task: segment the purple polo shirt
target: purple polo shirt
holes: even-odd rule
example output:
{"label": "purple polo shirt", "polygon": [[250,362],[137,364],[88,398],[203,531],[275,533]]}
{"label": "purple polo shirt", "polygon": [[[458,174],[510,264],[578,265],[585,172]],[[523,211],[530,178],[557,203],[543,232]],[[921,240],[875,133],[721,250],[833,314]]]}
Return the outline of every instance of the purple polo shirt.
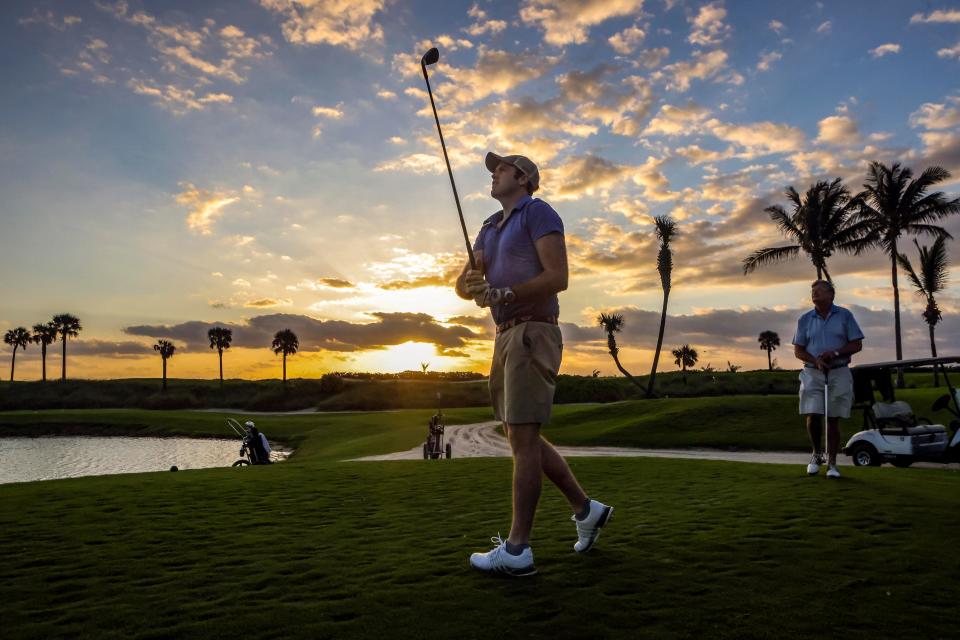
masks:
{"label": "purple polo shirt", "polygon": [[[535,277],[544,271],[533,243],[545,235],[564,232],[562,220],[553,208],[541,200],[528,195],[520,200],[502,228],[497,226],[503,215],[502,211],[496,213],[484,222],[474,245],[474,251],[482,251],[486,280],[493,288],[514,287]],[[520,301],[507,305],[500,305],[491,308],[494,320],[498,324],[520,316],[559,316],[559,304],[557,294],[552,294],[538,299]]]}

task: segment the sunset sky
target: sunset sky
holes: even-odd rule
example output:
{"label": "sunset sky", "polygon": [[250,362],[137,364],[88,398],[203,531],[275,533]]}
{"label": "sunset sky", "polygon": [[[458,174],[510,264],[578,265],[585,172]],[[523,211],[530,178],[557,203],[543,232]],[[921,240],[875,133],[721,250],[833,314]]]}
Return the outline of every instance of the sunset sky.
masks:
{"label": "sunset sky", "polygon": [[[871,159],[921,169],[937,163],[954,174],[940,189],[955,198],[960,192],[960,4],[948,2],[869,1],[711,2],[668,0],[523,0],[519,2],[346,0],[114,1],[0,3],[0,330],[39,323],[65,311],[79,317],[85,330],[67,349],[71,376],[97,378],[159,376],[156,339],[171,339],[179,349],[168,366],[171,377],[216,378],[218,365],[204,335],[213,324],[234,328],[234,346],[225,357],[226,377],[280,377],[279,358],[267,349],[275,331],[291,327],[300,337],[302,351],[287,362],[290,377],[313,377],[335,370],[402,371],[429,361],[431,370],[487,370],[493,332],[485,312],[455,296],[451,284],[466,255],[418,61],[430,45],[442,51],[431,77],[470,234],[500,205],[490,198],[484,153],[526,154],[542,168],[541,193],[565,221],[571,267],[570,289],[560,297],[565,373],[616,373],[595,317],[601,310],[625,313],[621,360],[635,374],[650,369],[661,300],[651,216],[672,213],[679,225],[665,350],[686,342],[699,350],[701,364],[766,367],[756,336],[764,330],[778,331],[784,346],[774,354],[782,368],[797,367],[789,345],[798,315],[808,308],[813,269],[805,258],[743,276],[741,260],[755,249],[784,243],[763,208],[786,203],[782,190],[838,177],[858,191]],[[840,304],[852,308],[867,336],[861,362],[894,357],[890,265],[880,253],[830,259]],[[905,357],[930,355],[922,301],[901,278]],[[960,354],[960,270],[954,266],[950,289],[938,298],[945,318],[937,330],[940,354]],[[17,379],[39,378],[39,347],[17,354]],[[52,346],[47,367],[59,368],[59,344]],[[945,225],[960,239],[960,215]],[[661,370],[675,369],[671,357],[663,357]],[[1,366],[8,366],[10,349],[3,345]],[[916,262],[911,240],[901,247]]]}

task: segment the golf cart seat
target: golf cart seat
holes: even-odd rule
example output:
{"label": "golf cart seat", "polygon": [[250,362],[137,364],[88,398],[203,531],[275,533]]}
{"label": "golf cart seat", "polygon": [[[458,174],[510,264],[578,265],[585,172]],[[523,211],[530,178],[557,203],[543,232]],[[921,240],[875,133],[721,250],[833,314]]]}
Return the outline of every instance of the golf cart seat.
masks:
{"label": "golf cart seat", "polygon": [[901,401],[896,401],[891,403],[877,402],[871,408],[875,422],[882,433],[900,435],[937,437],[937,434],[945,433],[945,426],[929,424],[920,424],[908,403]]}

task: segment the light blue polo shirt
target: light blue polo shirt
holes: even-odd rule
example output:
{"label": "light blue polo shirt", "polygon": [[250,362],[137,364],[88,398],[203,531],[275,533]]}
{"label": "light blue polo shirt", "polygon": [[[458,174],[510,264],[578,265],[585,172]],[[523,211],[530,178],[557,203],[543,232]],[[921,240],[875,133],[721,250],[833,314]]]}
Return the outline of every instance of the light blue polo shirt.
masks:
{"label": "light blue polo shirt", "polygon": [[[815,358],[824,352],[838,350],[851,341],[864,339],[864,335],[853,315],[849,310],[833,304],[825,319],[820,316],[815,308],[801,316],[798,321],[797,331],[792,341],[793,345],[802,347]],[[849,364],[850,356],[842,356],[834,361],[834,367]]]}
{"label": "light blue polo shirt", "polygon": [[[563,234],[564,230],[562,220],[553,208],[541,200],[528,195],[518,201],[502,229],[497,226],[503,216],[503,212],[499,211],[484,222],[474,245],[474,251],[482,251],[486,279],[492,288],[514,287],[533,278],[543,272],[543,267],[538,257],[534,243],[543,236],[557,232]],[[498,324],[520,316],[555,317],[559,315],[559,303],[556,293],[539,299],[519,301],[508,305],[499,305],[491,308],[494,320]]]}

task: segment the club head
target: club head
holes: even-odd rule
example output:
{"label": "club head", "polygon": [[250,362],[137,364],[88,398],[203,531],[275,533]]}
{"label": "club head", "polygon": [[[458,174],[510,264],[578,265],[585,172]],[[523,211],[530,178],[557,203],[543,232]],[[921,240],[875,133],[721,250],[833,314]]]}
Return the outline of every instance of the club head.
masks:
{"label": "club head", "polygon": [[439,57],[439,52],[437,48],[433,47],[426,52],[423,56],[421,62],[421,66],[426,66],[434,64],[438,61]]}

